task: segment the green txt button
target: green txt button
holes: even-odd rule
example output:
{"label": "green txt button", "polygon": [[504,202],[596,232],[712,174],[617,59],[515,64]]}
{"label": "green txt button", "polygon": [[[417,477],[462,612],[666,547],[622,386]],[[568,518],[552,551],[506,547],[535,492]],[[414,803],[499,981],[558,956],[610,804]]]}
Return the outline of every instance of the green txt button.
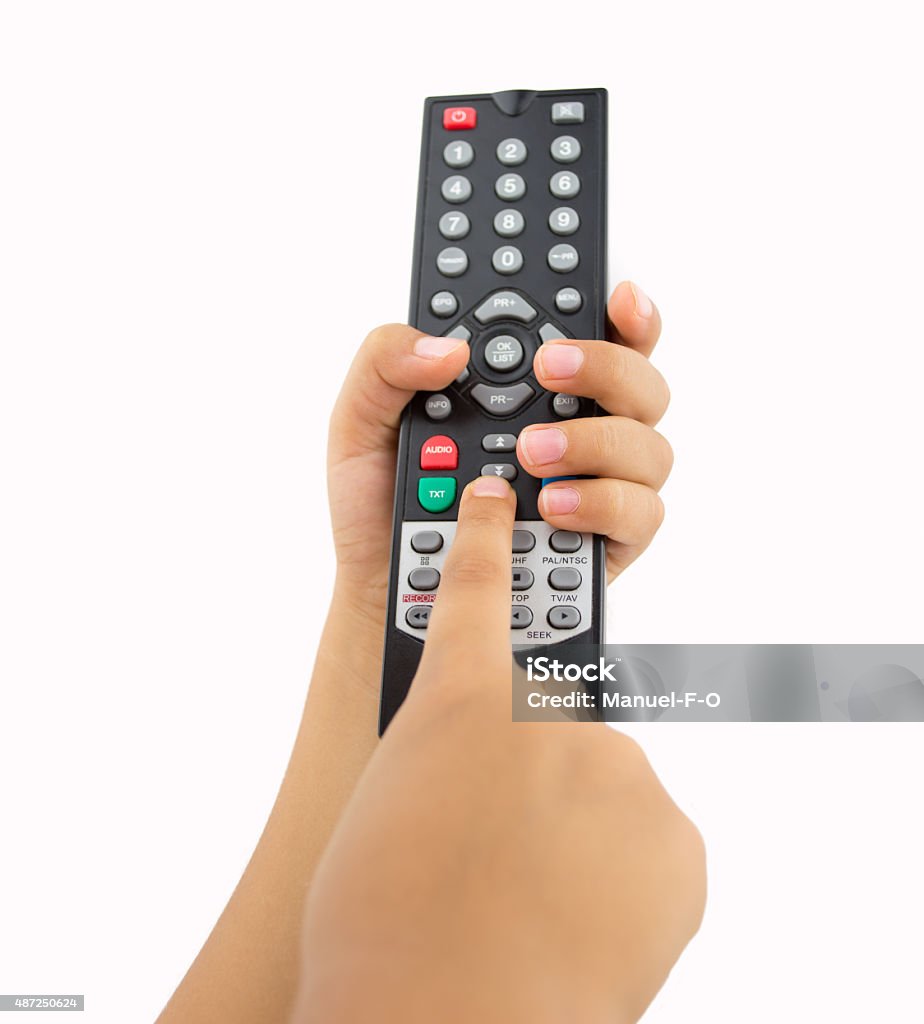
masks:
{"label": "green txt button", "polygon": [[418,486],[418,500],[423,509],[432,513],[439,513],[448,510],[454,503],[456,496],[457,482],[455,478],[432,477],[420,479]]}

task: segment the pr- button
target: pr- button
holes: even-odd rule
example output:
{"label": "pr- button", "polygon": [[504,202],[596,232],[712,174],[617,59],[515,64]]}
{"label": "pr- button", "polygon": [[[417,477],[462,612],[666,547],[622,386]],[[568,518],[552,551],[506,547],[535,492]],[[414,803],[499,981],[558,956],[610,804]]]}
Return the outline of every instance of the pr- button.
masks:
{"label": "pr- button", "polygon": [[443,113],[443,127],[447,130],[464,130],[475,129],[477,122],[477,114],[475,108],[467,107],[451,107],[445,109]]}

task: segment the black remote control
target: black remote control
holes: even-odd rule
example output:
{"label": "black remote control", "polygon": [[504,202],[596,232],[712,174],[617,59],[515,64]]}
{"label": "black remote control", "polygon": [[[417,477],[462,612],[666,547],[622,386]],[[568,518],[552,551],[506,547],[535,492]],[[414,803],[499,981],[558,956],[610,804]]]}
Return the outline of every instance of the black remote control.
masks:
{"label": "black remote control", "polygon": [[519,468],[514,451],[519,430],[530,424],[596,414],[595,402],[544,391],[532,373],[533,354],[545,340],[558,337],[605,338],[606,266],[606,90],[584,89],[564,91],[518,91],[427,99],[425,105],[409,323],[428,334],[461,337],[471,344],[471,362],[452,386],[437,394],[418,393],[405,410],[399,438],[389,599],[384,652],[380,733],[403,702],[418,665],[443,560],[454,536],[458,496],[465,484],[480,474],[507,478],[517,493],[517,519],[512,551],[511,642],[548,650],[548,645],[599,644],[605,639],[605,558],[602,538],[552,529],[537,513],[537,496],[543,483]]}

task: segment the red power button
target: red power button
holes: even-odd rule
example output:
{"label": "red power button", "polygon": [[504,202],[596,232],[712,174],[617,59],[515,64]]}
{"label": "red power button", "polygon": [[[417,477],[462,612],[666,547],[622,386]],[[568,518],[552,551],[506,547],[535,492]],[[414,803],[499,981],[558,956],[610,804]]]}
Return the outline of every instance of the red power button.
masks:
{"label": "red power button", "polygon": [[475,128],[477,121],[477,113],[475,109],[470,107],[454,107],[452,108],[446,108],[443,113],[443,127],[447,130],[466,130]]}

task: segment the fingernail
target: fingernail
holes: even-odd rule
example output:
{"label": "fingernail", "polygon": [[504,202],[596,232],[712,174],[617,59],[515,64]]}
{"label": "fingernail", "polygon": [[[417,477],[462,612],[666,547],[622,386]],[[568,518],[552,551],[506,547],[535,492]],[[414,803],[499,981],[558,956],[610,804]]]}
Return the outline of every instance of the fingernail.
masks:
{"label": "fingernail", "polygon": [[563,515],[573,513],[578,507],[580,503],[580,494],[574,487],[557,487],[547,486],[540,491],[540,496],[544,513],[551,515]]}
{"label": "fingernail", "polygon": [[458,338],[424,336],[417,339],[414,345],[414,352],[417,356],[428,359],[441,359],[465,343]]}
{"label": "fingernail", "polygon": [[561,344],[547,343],[540,347],[537,357],[541,363],[542,376],[552,379],[572,378],[584,362],[584,353],[580,347],[568,344]]}
{"label": "fingernail", "polygon": [[635,284],[631,282],[631,287],[634,298],[636,316],[646,319],[652,316],[653,310],[653,305],[651,301],[644,291]]}
{"label": "fingernail", "polygon": [[568,443],[566,434],[560,429],[555,427],[525,429],[520,435],[520,440],[526,461],[535,466],[543,465],[560,461],[566,451]]}
{"label": "fingernail", "polygon": [[512,490],[509,485],[503,478],[495,477],[480,477],[472,484],[472,494],[479,497],[498,497],[503,498],[508,496]]}

